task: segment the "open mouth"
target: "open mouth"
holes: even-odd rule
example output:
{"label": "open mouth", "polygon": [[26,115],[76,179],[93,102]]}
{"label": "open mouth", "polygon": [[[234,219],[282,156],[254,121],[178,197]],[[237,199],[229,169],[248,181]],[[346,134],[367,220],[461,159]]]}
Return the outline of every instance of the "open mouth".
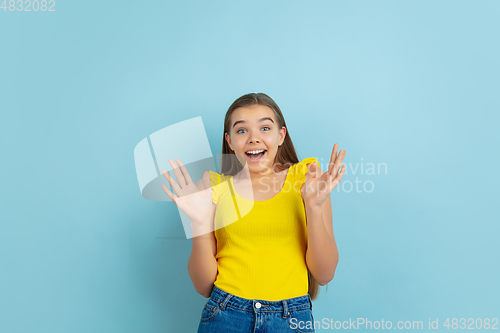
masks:
{"label": "open mouth", "polygon": [[257,162],[263,159],[263,158],[267,152],[267,150],[254,150],[256,151],[252,151],[252,153],[246,152],[245,154],[249,160],[253,162]]}

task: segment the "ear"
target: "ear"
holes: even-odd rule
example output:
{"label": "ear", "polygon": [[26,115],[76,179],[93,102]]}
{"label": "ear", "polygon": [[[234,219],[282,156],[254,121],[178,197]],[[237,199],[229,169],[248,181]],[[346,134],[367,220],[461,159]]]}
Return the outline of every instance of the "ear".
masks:
{"label": "ear", "polygon": [[280,136],[279,141],[280,141],[279,145],[280,147],[283,143],[286,136],[286,128],[284,125],[280,131]]}
{"label": "ear", "polygon": [[229,145],[231,149],[231,150],[235,151],[234,150],[231,144],[231,139],[229,135],[228,135],[226,131],[225,136],[225,138]]}

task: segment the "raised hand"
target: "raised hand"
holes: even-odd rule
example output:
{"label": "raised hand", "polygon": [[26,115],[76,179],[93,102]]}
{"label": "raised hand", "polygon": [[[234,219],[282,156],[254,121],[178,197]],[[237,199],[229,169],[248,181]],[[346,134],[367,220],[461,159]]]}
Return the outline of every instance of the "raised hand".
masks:
{"label": "raised hand", "polygon": [[338,172],[346,153],[345,149],[340,151],[337,156],[337,150],[338,144],[336,143],[333,148],[328,171],[324,172],[318,167],[317,162],[308,165],[308,171],[306,174],[306,182],[302,185],[301,194],[305,205],[309,208],[316,208],[321,207],[324,202],[333,189],[338,185],[342,178],[345,171],[345,164],[341,169],[340,173]]}
{"label": "raised hand", "polygon": [[210,184],[209,172],[205,172],[203,175],[203,180],[201,188],[198,188],[197,186],[192,180],[187,170],[181,161],[177,158],[176,161],[180,167],[178,167],[170,158],[169,162],[171,165],[176,176],[178,183],[163,169],[162,172],[175,192],[175,194],[170,191],[166,186],[162,184],[162,188],[169,197],[190,219],[194,223],[198,225],[204,225],[209,219],[212,206],[212,190]]}

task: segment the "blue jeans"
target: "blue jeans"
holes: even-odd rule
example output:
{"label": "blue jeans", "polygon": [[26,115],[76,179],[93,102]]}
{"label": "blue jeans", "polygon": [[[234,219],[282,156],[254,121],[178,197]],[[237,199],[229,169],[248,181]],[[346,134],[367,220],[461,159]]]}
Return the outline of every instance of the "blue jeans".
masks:
{"label": "blue jeans", "polygon": [[210,297],[202,310],[201,317],[198,329],[198,333],[282,333],[289,332],[310,333],[314,333],[314,321],[312,313],[312,303],[309,294],[303,296],[277,301],[270,301],[254,299],[247,299],[236,296],[225,291],[214,285],[213,290]]}

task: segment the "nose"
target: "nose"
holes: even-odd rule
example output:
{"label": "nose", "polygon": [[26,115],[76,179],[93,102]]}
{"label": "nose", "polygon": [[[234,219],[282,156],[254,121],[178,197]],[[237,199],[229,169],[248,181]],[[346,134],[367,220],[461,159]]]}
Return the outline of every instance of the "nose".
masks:
{"label": "nose", "polygon": [[260,140],[257,133],[260,133],[258,132],[256,133],[255,131],[251,131],[250,135],[249,136],[249,143],[260,143]]}
{"label": "nose", "polygon": [[258,138],[250,137],[249,142],[250,143],[260,143],[260,140]]}

